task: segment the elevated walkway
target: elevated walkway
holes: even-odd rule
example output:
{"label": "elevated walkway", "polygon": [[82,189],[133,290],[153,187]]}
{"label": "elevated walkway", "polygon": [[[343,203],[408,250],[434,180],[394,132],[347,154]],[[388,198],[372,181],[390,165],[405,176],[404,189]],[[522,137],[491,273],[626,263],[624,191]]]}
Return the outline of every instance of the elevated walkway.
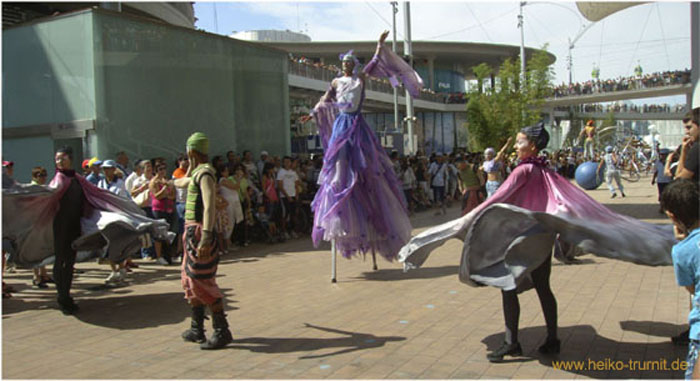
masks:
{"label": "elevated walkway", "polygon": [[555,98],[547,98],[543,107],[557,107],[584,104],[588,104],[606,102],[646,98],[679,95],[684,95],[692,93],[692,84],[688,83],[680,85],[673,85],[642,89],[628,90],[609,92],[604,92],[582,95],[574,95]]}

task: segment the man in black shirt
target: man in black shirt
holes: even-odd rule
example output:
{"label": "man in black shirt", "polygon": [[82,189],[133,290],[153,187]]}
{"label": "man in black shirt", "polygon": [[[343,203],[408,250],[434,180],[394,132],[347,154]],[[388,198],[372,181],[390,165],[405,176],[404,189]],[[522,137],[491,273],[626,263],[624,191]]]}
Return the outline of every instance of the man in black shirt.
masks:
{"label": "man in black shirt", "polygon": [[697,183],[698,179],[700,160],[700,143],[698,143],[700,136],[700,131],[699,120],[700,108],[697,108],[685,115],[683,120],[685,131],[685,135],[683,139],[679,162],[675,178],[682,178],[691,179]]}

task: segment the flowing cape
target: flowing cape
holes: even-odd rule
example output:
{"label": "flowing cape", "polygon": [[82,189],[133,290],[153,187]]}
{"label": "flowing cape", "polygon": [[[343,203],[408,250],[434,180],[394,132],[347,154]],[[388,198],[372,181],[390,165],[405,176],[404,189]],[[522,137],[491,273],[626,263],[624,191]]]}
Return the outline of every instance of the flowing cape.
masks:
{"label": "flowing cape", "polygon": [[[176,234],[168,231],[169,225],[165,220],[154,220],[146,217],[144,212],[132,201],[117,196],[106,190],[96,187],[76,173],[75,177],[82,188],[85,198],[84,211],[81,220],[81,236],[73,242],[73,248],[77,251],[105,250],[107,258],[118,263],[139,250],[141,246],[139,237],[149,232],[154,238],[171,241]],[[71,178],[58,171],[48,186],[15,184],[3,189],[3,204],[2,208],[3,238],[9,240],[13,248],[16,261],[22,265],[33,266],[54,255],[53,220],[58,211],[61,198],[70,185]]]}
{"label": "flowing cape", "polygon": [[614,212],[595,201],[584,192],[553,171],[537,164],[527,163],[518,166],[494,195],[465,216],[429,229],[412,238],[399,252],[399,261],[403,262],[406,269],[420,267],[432,251],[449,239],[456,238],[463,240],[464,244],[459,271],[459,280],[473,286],[489,285],[506,290],[518,288],[527,275],[550,255],[555,236],[563,241],[595,255],[651,266],[672,264],[671,249],[675,241],[672,225],[659,225],[647,223]]}

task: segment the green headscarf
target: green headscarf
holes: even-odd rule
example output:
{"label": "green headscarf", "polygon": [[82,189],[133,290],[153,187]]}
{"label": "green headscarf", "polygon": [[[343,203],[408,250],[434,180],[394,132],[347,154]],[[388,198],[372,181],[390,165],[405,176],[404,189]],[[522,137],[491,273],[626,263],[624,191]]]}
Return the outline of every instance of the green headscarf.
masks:
{"label": "green headscarf", "polygon": [[205,134],[201,132],[194,132],[187,140],[186,145],[188,150],[194,150],[202,154],[207,155],[209,150],[209,140]]}

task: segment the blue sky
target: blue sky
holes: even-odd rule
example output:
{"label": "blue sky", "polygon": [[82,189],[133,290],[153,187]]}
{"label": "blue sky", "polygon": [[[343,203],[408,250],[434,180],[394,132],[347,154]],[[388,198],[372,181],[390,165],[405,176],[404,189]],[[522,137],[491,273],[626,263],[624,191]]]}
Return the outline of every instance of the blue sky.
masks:
{"label": "blue sky", "polygon": [[[631,75],[638,62],[648,72],[690,68],[690,21],[689,2],[654,2],[631,7],[616,13],[593,25],[581,36],[572,52],[574,81],[588,80],[594,64],[600,65],[601,78],[612,78]],[[261,29],[287,29],[307,33],[313,41],[336,40],[374,40],[385,29],[391,29],[391,7],[389,2],[307,2],[196,2],[194,6],[197,19],[196,27],[214,33],[229,35],[234,31]],[[439,2],[413,1],[411,5],[412,38],[418,40],[477,42],[520,45],[520,31],[517,27],[518,3],[510,1],[490,2]],[[573,39],[588,22],[581,16],[573,2],[544,1],[540,2],[528,2],[524,9],[525,29],[525,44],[529,47],[541,47],[546,43],[557,58],[555,65],[556,83],[568,82],[567,56],[568,52],[568,39]],[[403,5],[400,1],[397,17],[398,38],[403,39]],[[675,97],[683,102],[685,98]]]}

